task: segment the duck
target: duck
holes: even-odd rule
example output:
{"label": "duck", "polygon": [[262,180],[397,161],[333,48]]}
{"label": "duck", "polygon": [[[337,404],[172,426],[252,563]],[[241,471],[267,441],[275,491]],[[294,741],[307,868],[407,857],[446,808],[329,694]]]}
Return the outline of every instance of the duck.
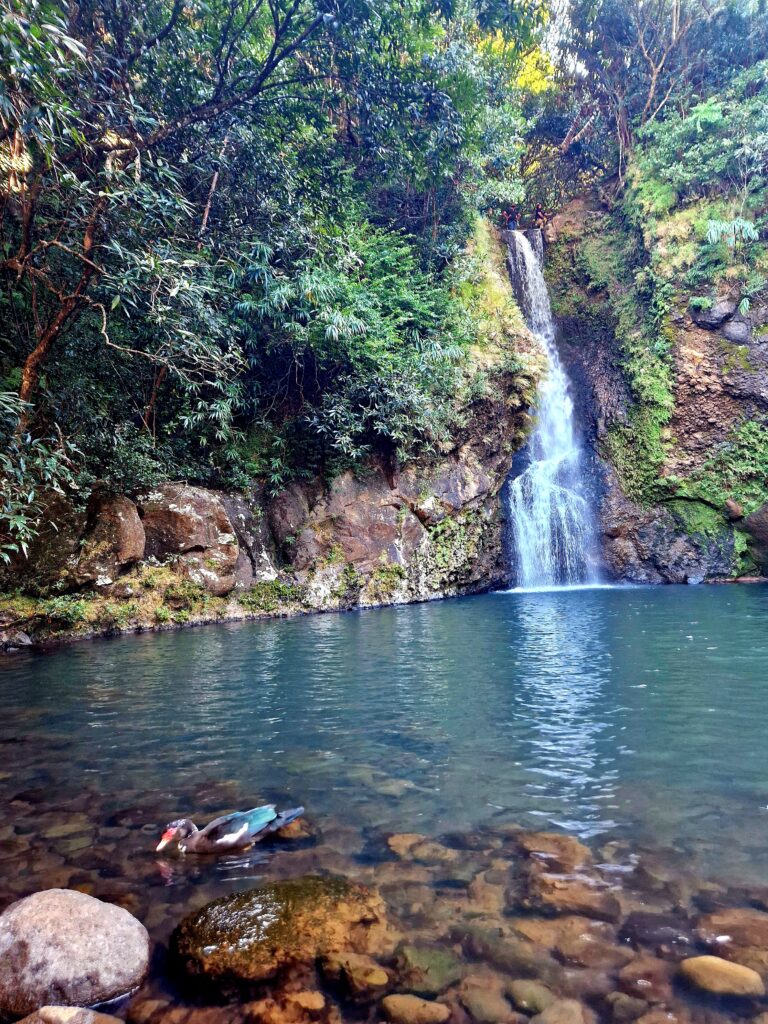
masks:
{"label": "duck", "polygon": [[178,819],[167,824],[155,852],[159,852],[175,841],[181,854],[221,854],[245,849],[304,814],[304,806],[278,812],[276,805],[268,804],[240,812],[236,812],[216,818],[201,830],[188,818]]}

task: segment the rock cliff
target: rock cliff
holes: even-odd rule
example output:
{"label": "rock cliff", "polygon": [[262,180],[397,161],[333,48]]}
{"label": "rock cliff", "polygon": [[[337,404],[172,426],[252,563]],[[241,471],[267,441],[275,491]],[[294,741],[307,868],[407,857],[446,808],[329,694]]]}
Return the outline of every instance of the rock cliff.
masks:
{"label": "rock cliff", "polygon": [[274,496],[259,484],[247,493],[223,493],[178,482],[166,482],[142,494],[113,494],[96,488],[83,511],[57,498],[51,502],[48,527],[42,532],[27,561],[5,578],[8,595],[0,607],[6,645],[47,639],[233,618],[334,610],[418,601],[485,590],[504,583],[502,488],[517,450],[524,440],[541,360],[513,302],[499,243],[493,240],[488,256],[484,294],[492,330],[474,347],[468,361],[451,444],[402,466],[377,457],[332,479],[299,479]]}
{"label": "rock cliff", "polygon": [[738,312],[736,291],[718,291],[702,304],[687,288],[670,246],[668,224],[653,221],[641,232],[594,196],[573,201],[555,220],[557,241],[549,248],[547,271],[561,330],[562,353],[576,387],[579,408],[598,460],[604,557],[608,573],[614,579],[635,582],[694,582],[731,579],[766,571],[765,524],[766,514],[762,422],[768,411],[768,306],[754,306],[746,315]]}

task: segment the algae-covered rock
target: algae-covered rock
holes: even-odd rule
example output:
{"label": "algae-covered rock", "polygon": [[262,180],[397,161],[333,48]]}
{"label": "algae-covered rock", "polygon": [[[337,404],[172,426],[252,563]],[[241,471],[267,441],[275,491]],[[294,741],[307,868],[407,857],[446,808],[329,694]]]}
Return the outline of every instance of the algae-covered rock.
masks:
{"label": "algae-covered rock", "polygon": [[279,882],[215,900],[184,919],[172,935],[172,951],[187,973],[213,982],[232,983],[260,982],[269,979],[289,965],[312,965],[318,957],[334,952],[374,953],[386,948],[387,934],[385,907],[380,895],[375,891],[342,879],[311,877]]}
{"label": "algae-covered rock", "polygon": [[422,995],[436,995],[442,992],[462,976],[463,968],[458,958],[447,948],[422,945],[404,945],[398,948],[398,966],[402,984],[413,992]]}
{"label": "algae-covered rock", "polygon": [[507,991],[517,1008],[525,1013],[541,1014],[558,999],[549,988],[540,982],[532,979],[518,979],[509,983]]}

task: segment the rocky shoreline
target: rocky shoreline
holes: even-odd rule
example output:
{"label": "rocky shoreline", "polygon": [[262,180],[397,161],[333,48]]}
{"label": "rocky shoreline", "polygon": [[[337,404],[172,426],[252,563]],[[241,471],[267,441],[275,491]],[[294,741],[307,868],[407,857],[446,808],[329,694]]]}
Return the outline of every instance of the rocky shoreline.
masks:
{"label": "rocky shoreline", "polygon": [[[134,1024],[339,1024],[342,1020],[407,1024],[605,1024],[720,1024],[768,1020],[768,891],[695,878],[672,851],[637,849],[616,840],[593,851],[575,837],[500,824],[472,833],[452,833],[437,839],[414,833],[361,836],[337,823],[296,823],[259,852],[268,878],[249,890],[241,877],[230,894],[205,902],[211,860],[182,865],[204,882],[194,887],[193,908],[184,918],[172,902],[160,908],[123,883],[97,844],[78,842],[80,824],[73,820],[46,833],[56,842],[66,841],[81,869],[58,871],[59,887],[18,899],[31,880],[4,882],[0,920],[0,1010],[9,1019],[24,1016],[32,1024],[109,1024],[108,1020],[62,1010],[63,1005],[84,1007],[128,992],[110,1011]],[[125,811],[101,828],[103,834],[138,832],[147,844],[150,830]],[[86,881],[82,868],[98,864],[101,882]],[[172,884],[173,865],[164,867]]]}

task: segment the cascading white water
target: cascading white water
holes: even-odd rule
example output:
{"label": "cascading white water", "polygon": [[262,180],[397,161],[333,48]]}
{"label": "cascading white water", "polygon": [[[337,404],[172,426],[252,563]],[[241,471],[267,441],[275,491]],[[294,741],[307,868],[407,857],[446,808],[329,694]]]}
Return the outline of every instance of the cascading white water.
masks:
{"label": "cascading white water", "polygon": [[540,232],[530,232],[536,251],[522,231],[508,233],[508,265],[515,289],[529,328],[540,343],[548,359],[548,373],[540,385],[536,405],[536,423],[526,448],[524,469],[508,485],[507,496],[517,586],[525,589],[599,582],[594,558],[595,542],[594,518],[585,483],[583,448],[575,426],[569,383],[558,353],[548,292],[542,271],[543,243]]}

